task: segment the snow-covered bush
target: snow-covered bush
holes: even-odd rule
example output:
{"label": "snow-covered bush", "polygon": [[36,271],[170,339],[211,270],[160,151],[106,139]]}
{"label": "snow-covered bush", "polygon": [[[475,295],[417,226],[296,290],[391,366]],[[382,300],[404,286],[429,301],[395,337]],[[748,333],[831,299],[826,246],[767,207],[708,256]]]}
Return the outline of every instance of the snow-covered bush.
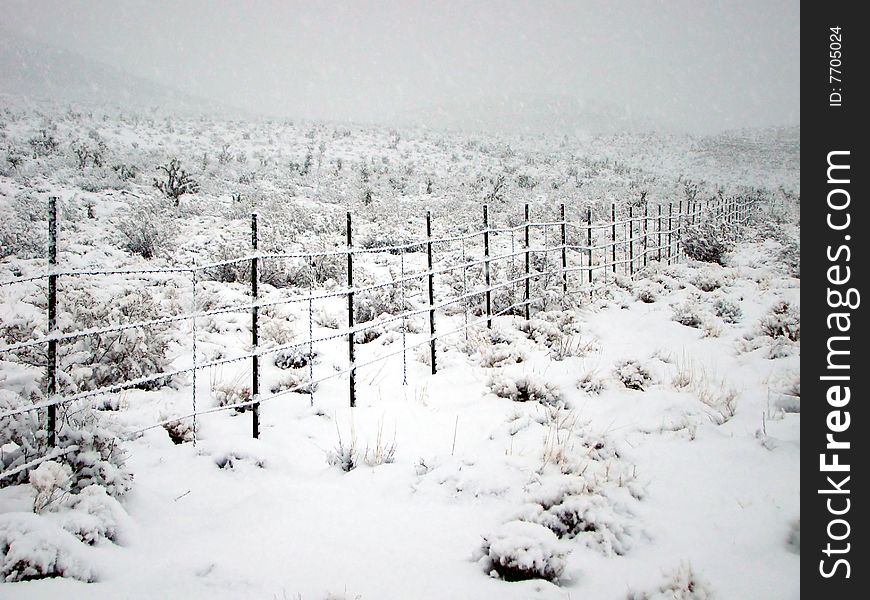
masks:
{"label": "snow-covered bush", "polygon": [[698,578],[688,563],[682,563],[680,567],[667,576],[666,580],[656,590],[648,592],[632,592],[628,594],[627,600],[711,600],[714,596],[708,585]]}
{"label": "snow-covered bush", "polygon": [[310,351],[307,347],[297,346],[275,352],[274,361],[275,366],[282,370],[293,369],[298,369],[308,366],[310,362],[314,361],[318,354],[317,351]]}
{"label": "snow-covered bush", "polygon": [[716,222],[708,218],[695,225],[689,225],[685,227],[681,239],[683,250],[688,257],[694,260],[722,264],[725,255],[731,248],[733,244],[733,236],[729,225],[723,222]]}
{"label": "snow-covered bush", "polygon": [[566,557],[570,550],[566,544],[558,539],[552,531],[538,524],[517,520],[503,524],[494,531],[484,536],[480,549],[474,555],[475,560],[481,564],[485,572],[508,581],[519,581],[533,579],[542,579],[557,583],[566,568]]}
{"label": "snow-covered bush", "polygon": [[[354,317],[356,323],[365,323],[376,319],[382,315],[398,315],[406,311],[410,310],[411,306],[406,297],[403,302],[400,285],[389,285],[357,292],[354,296]],[[372,282],[367,282],[360,285],[367,285]]]}
{"label": "snow-covered bush", "polygon": [[516,516],[520,520],[539,524],[549,529],[560,538],[574,538],[581,539],[607,556],[623,555],[630,549],[633,531],[627,511],[618,507],[609,498],[585,489],[572,488],[569,484],[540,491],[520,509]]}
{"label": "snow-covered bush", "polygon": [[0,580],[7,583],[40,579],[51,577],[66,577],[88,582],[96,580],[96,576],[84,557],[84,546],[72,535],[42,516],[29,513],[0,513]]}
{"label": "snow-covered bush", "polygon": [[69,466],[52,461],[45,461],[36,468],[30,471],[28,479],[35,493],[33,504],[33,512],[39,514],[67,495],[70,489],[72,474]]}
{"label": "snow-covered bush", "polygon": [[702,307],[699,298],[693,296],[685,299],[682,303],[672,305],[673,314],[671,319],[685,326],[696,328],[701,328],[705,320],[703,314]]}
{"label": "snow-covered bush", "polygon": [[[36,410],[17,414],[0,420],[0,471],[4,472],[20,466],[42,456],[41,440],[36,434],[41,429]],[[17,409],[40,399],[37,395],[28,399],[13,391],[0,388],[0,412]],[[0,479],[0,487],[19,484],[27,481],[28,475],[26,470],[15,475]]]}
{"label": "snow-covered bush", "polygon": [[762,334],[772,338],[784,337],[792,341],[800,341],[800,316],[799,309],[785,300],[781,300],[775,304],[767,314],[763,316],[760,322],[760,327]]}
{"label": "snow-covered bush", "polygon": [[596,373],[592,371],[589,371],[578,380],[577,384],[577,388],[591,395],[599,395],[606,387],[606,381],[602,378],[598,377]]}
{"label": "snow-covered bush", "polygon": [[490,378],[488,383],[491,392],[500,397],[509,399],[518,402],[541,402],[542,404],[555,406],[563,404],[562,394],[557,385],[547,381],[542,377],[529,373],[514,375],[508,373],[503,370],[498,370]]}
{"label": "snow-covered bush", "polygon": [[0,259],[12,256],[24,259],[44,256],[46,252],[47,237],[45,233],[45,227],[40,227],[30,220],[28,212],[22,211],[21,202],[17,198],[11,202],[0,205]]}
{"label": "snow-covered bush", "polygon": [[694,286],[704,292],[711,292],[723,287],[723,282],[720,276],[712,271],[708,270],[700,270],[692,277],[691,282]]}
{"label": "snow-covered bush", "polygon": [[513,344],[488,344],[484,343],[479,346],[480,366],[487,368],[499,367],[523,362],[526,358],[525,353]]}
{"label": "snow-covered bush", "polygon": [[613,371],[615,377],[619,381],[627,388],[643,391],[645,386],[652,381],[652,376],[648,369],[642,365],[637,360],[631,359],[625,359],[616,362]]}
{"label": "snow-covered bush", "polygon": [[167,433],[171,441],[177,445],[194,441],[195,437],[195,432],[192,419],[184,419],[180,418],[171,420],[165,415],[161,415],[160,420],[165,421],[162,426]]}
{"label": "snow-covered bush", "polygon": [[91,485],[99,485],[110,495],[118,499],[131,489],[133,476],[126,466],[126,452],[121,445],[120,439],[112,432],[101,424],[96,414],[83,411],[67,418],[58,433],[58,448],[66,448],[73,445],[79,446],[77,450],[67,454],[58,460],[68,465],[72,472],[70,489],[74,494]]}
{"label": "snow-covered bush", "polygon": [[726,323],[733,324],[739,322],[742,317],[742,310],[737,302],[724,296],[716,299],[713,304],[714,313]]}
{"label": "snow-covered bush", "polygon": [[178,227],[175,220],[166,215],[166,211],[155,202],[150,200],[144,201],[118,220],[117,227],[122,236],[122,247],[130,252],[146,259],[150,259],[174,248],[174,242],[178,232]]}
{"label": "snow-covered bush", "polygon": [[252,401],[252,392],[249,386],[239,384],[238,382],[225,382],[215,384],[212,389],[212,395],[216,402],[216,406],[220,407],[233,406],[235,411],[239,413],[252,410],[252,405],[234,406]]}
{"label": "snow-covered bush", "polygon": [[84,488],[78,493],[67,496],[62,503],[47,514],[50,519],[58,523],[64,529],[86,544],[93,545],[103,540],[117,541],[122,524],[126,520],[127,515],[118,500],[107,494],[105,488],[98,485],[91,485]]}

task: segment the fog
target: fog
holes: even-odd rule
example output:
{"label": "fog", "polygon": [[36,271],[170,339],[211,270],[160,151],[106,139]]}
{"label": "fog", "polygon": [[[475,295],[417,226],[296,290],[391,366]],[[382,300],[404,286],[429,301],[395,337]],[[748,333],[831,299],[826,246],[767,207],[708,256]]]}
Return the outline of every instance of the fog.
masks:
{"label": "fog", "polygon": [[181,2],[129,1],[7,1],[2,2],[3,27],[27,38],[71,51],[184,92],[256,113],[305,118],[441,126],[481,127],[565,123],[584,111],[606,120],[618,117],[628,126],[649,126],[698,132],[799,123],[799,2],[795,0],[576,2],[367,2],[329,3],[269,1],[189,0]]}

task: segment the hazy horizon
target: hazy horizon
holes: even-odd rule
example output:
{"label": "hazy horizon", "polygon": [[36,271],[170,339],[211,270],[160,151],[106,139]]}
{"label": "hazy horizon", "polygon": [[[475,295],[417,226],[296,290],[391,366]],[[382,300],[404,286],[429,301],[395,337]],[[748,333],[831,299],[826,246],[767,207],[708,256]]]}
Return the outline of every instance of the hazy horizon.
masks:
{"label": "hazy horizon", "polygon": [[426,4],[415,2],[321,4],[266,1],[242,3],[189,0],[180,3],[131,1],[116,2],[3,1],[4,27],[19,34],[189,94],[259,114],[311,119],[487,128],[539,121],[542,128],[568,125],[579,112],[593,112],[602,121],[703,133],[742,128],[798,125],[800,116],[799,73],[799,3],[793,0],[723,3],[717,2],[487,2]]}

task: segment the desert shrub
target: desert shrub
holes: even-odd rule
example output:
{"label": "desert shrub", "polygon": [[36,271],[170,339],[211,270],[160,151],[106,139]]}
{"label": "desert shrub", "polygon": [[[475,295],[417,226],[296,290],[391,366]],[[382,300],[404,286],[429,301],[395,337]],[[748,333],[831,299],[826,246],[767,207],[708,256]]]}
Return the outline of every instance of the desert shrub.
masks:
{"label": "desert shrub", "polygon": [[553,348],[561,343],[564,336],[563,332],[555,325],[546,320],[535,318],[522,321],[517,328],[532,340],[549,348]]}
{"label": "desert shrub", "polygon": [[713,304],[714,313],[724,321],[727,323],[732,324],[739,322],[742,317],[742,310],[737,302],[725,297],[720,297],[715,300]]}
{"label": "desert shrub", "polygon": [[636,298],[640,301],[644,303],[654,303],[657,299],[655,292],[651,287],[643,287],[638,290],[636,294]]}
{"label": "desert shrub", "polygon": [[606,388],[606,383],[604,379],[600,378],[593,372],[589,372],[580,378],[577,384],[577,388],[591,395],[598,395]]}
{"label": "desert shrub", "polygon": [[630,549],[633,532],[629,521],[630,515],[624,510],[618,510],[612,501],[603,495],[584,489],[574,489],[568,485],[540,492],[518,512],[517,518],[524,521],[536,523],[549,529],[560,538],[573,538],[582,539],[607,556],[624,555]]}
{"label": "desert shrub", "polygon": [[[19,258],[25,259],[45,256],[47,245],[46,225],[36,225],[46,218],[44,210],[45,204],[38,203],[29,195],[21,194],[6,202],[0,204],[0,259],[13,255]],[[39,208],[43,209],[43,213],[37,212]]]}
{"label": "desert shrub", "polygon": [[29,513],[10,513],[0,514],[0,581],[8,583],[54,577],[66,577],[88,582],[96,580],[93,569],[89,566],[83,556],[84,546],[72,535],[42,516]]}
{"label": "desert shrub", "polygon": [[103,540],[117,541],[122,524],[127,516],[118,500],[109,495],[103,487],[96,485],[91,485],[82,489],[79,493],[66,496],[61,504],[47,515],[64,529],[86,544],[93,545]]}
{"label": "desert shrub", "polygon": [[[4,441],[0,449],[0,472],[4,472],[21,466],[41,456],[42,452],[42,437],[36,432],[42,432],[36,411],[20,413],[0,420],[0,440]],[[33,398],[26,398],[11,390],[0,389],[0,412],[18,409],[42,398],[36,394]],[[14,475],[0,479],[0,487],[28,482],[28,474],[26,470]]]}
{"label": "desert shrub", "polygon": [[274,362],[275,366],[281,369],[297,369],[305,367],[317,357],[318,353],[314,351],[309,352],[307,347],[298,346],[278,351],[275,353]]}
{"label": "desert shrub", "polygon": [[799,309],[790,304],[789,302],[782,300],[775,304],[767,314],[760,320],[760,327],[762,334],[772,338],[778,338],[782,337],[792,341],[799,341],[800,337],[800,316]]}
{"label": "desert shrub", "polygon": [[184,419],[180,418],[171,420],[165,415],[161,415],[160,421],[166,421],[162,425],[172,442],[177,445],[194,441],[195,437],[195,431],[192,419]]}
{"label": "desert shrub", "polygon": [[490,377],[489,384],[490,391],[501,398],[506,398],[516,402],[540,402],[546,405],[561,405],[563,401],[561,392],[557,386],[536,375],[528,373],[517,375],[511,375],[503,371],[498,371]]}
{"label": "desert shrub", "polygon": [[685,299],[682,303],[672,305],[673,314],[671,319],[685,326],[696,328],[701,328],[705,320],[699,298],[693,296]]}
{"label": "desert shrub", "polygon": [[41,129],[38,134],[31,138],[28,142],[31,148],[34,157],[42,157],[49,156],[56,153],[59,147],[59,143],[53,132],[47,129]]}
{"label": "desert shrub", "polygon": [[723,283],[722,279],[717,274],[707,270],[699,270],[691,280],[691,283],[700,290],[706,292],[712,292],[722,287]]}
{"label": "desert shrub", "polygon": [[711,219],[707,219],[698,224],[686,226],[681,239],[683,250],[688,257],[694,260],[722,264],[725,254],[731,249],[733,237],[729,226],[723,222],[715,222]]}
{"label": "desert shrub", "polygon": [[154,202],[147,200],[131,210],[129,214],[121,218],[116,225],[122,236],[122,247],[132,253],[147,259],[153,258],[165,251],[173,248],[175,239],[179,228],[173,219],[166,217],[165,211]]}
{"label": "desert shrub", "polygon": [[538,524],[518,520],[506,523],[484,537],[480,548],[474,557],[491,576],[499,577],[507,581],[519,581],[533,579],[542,579],[557,583],[564,571],[569,548],[555,536],[552,531]]}
{"label": "desert shrub", "polygon": [[[66,341],[58,347],[59,379],[62,391],[90,390],[156,375],[169,367],[166,353],[170,338],[170,328],[165,324],[92,334]],[[88,288],[72,288],[64,290],[58,316],[58,329],[63,333],[117,326],[156,319],[161,316],[159,308],[145,289],[137,288],[123,289],[109,301],[99,296]],[[0,337],[10,343],[40,338],[44,330],[44,323],[35,315],[27,315],[18,320],[0,325]],[[45,347],[37,346],[10,353],[8,356],[22,363],[43,367],[47,363]],[[154,379],[134,386],[140,389],[152,390],[168,383],[167,378]]]}
{"label": "desert shrub", "polygon": [[212,388],[212,395],[216,402],[216,406],[221,407],[233,406],[234,410],[239,413],[252,410],[252,405],[234,406],[252,401],[252,392],[249,386],[240,385],[238,381],[228,382],[215,384]]}
{"label": "desert shrub", "polygon": [[648,369],[635,360],[631,359],[616,361],[613,371],[615,377],[619,381],[627,388],[643,391],[645,386],[652,382],[652,376]]}
{"label": "desert shrub", "polygon": [[626,600],[710,600],[714,597],[709,587],[698,578],[688,563],[682,563],[680,567],[668,575],[666,579],[656,590],[649,592],[630,592]]}
{"label": "desert shrub", "polygon": [[511,344],[481,344],[479,348],[480,361],[480,365],[485,368],[490,368],[503,366],[523,362],[526,357],[522,350]]}
{"label": "desert shrub", "polygon": [[403,301],[400,287],[396,285],[389,285],[359,292],[355,296],[354,316],[356,323],[365,323],[376,319],[382,315],[398,315],[409,310],[411,306],[406,297]]}
{"label": "desert shrub", "polygon": [[67,454],[56,460],[69,466],[71,471],[70,492],[77,493],[92,485],[99,485],[112,497],[119,498],[126,494],[132,486],[132,474],[126,467],[126,453],[117,435],[101,424],[97,415],[88,411],[83,411],[67,417],[57,435],[59,448],[66,448],[73,445],[79,446],[77,450]]}
{"label": "desert shrub", "polygon": [[31,470],[28,475],[28,479],[35,494],[33,505],[33,511],[38,514],[42,512],[69,493],[71,478],[72,474],[69,466],[52,461],[45,461],[35,469]]}

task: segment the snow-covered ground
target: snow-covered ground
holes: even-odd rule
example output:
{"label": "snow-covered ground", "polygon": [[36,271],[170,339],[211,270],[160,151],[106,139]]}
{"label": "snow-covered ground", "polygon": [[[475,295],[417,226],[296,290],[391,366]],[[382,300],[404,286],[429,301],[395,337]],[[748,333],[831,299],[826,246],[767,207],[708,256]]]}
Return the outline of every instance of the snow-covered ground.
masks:
{"label": "snow-covered ground", "polygon": [[[339,246],[345,208],[358,217],[358,240],[391,243],[420,238],[423,208],[432,208],[441,233],[475,230],[482,200],[496,206],[501,220],[516,223],[526,201],[538,215],[552,215],[562,201],[579,222],[587,206],[603,219],[611,203],[643,196],[654,205],[691,194],[697,181],[703,195],[765,185],[763,218],[747,229],[722,264],[687,261],[670,266],[654,263],[639,277],[589,285],[526,321],[518,316],[497,317],[490,332],[480,327],[439,340],[439,374],[431,375],[425,352],[408,351],[406,386],[401,353],[358,372],[357,408],[349,409],[347,375],[324,381],[312,394],[289,393],[261,405],[261,438],[251,439],[251,412],[222,411],[197,417],[195,443],[188,421],[165,428],[153,424],[192,412],[191,379],[178,378],[165,387],[112,394],[94,412],[105,437],[122,439],[128,473],[98,473],[68,494],[62,488],[70,473],[42,466],[31,478],[0,488],[2,598],[484,598],[785,599],[799,596],[799,265],[795,267],[798,227],[786,212],[800,188],[794,163],[735,157],[709,151],[712,142],[649,137],[504,140],[479,136],[276,123],[241,123],[6,110],[3,131],[9,156],[0,180],[4,252],[0,281],[44,270],[44,198],[61,196],[60,266],[66,268],[190,265],[246,253],[248,214],[255,209],[263,215],[266,250]],[[181,274],[61,280],[61,329],[92,313],[116,323],[191,311],[190,280]],[[97,387],[96,379],[147,373],[154,347],[174,369],[191,364],[189,321],[126,337],[108,347],[76,345],[62,357],[64,393]],[[43,283],[0,287],[4,345],[45,333]],[[200,361],[248,351],[250,315],[229,313],[198,319],[196,336]],[[0,410],[43,398],[39,356],[0,357]],[[198,407],[243,400],[251,371],[246,361],[197,375]],[[175,207],[150,186],[154,166],[181,155],[202,188]],[[265,342],[279,344],[308,336],[308,306],[290,305],[263,312]],[[200,280],[196,309],[244,303],[247,283],[232,272]],[[325,262],[316,282],[272,279],[262,289],[264,299],[337,287],[343,265]],[[321,375],[347,366],[344,340],[318,343],[313,368]],[[358,361],[401,349],[401,332],[391,328],[358,348]],[[371,281],[396,274],[398,256],[383,253],[361,259],[359,267]],[[266,363],[261,387],[282,390],[308,372]],[[156,256],[148,260],[130,251],[131,236],[143,222],[154,224]],[[341,297],[315,305],[317,336],[344,317]],[[18,582],[23,560],[68,577]],[[0,421],[2,451],[13,457],[23,433]],[[81,167],[74,150],[82,140],[101,160]],[[408,344],[425,338],[423,317],[409,321]],[[556,580],[505,581],[530,569]],[[57,139],[57,148],[41,153],[42,130]],[[407,290],[412,307],[426,305],[419,287]],[[107,366],[81,356],[99,351],[112,358]],[[407,257],[409,269],[423,266],[420,253]],[[396,297],[360,300],[390,307]],[[449,318],[461,326],[462,310]]]}

